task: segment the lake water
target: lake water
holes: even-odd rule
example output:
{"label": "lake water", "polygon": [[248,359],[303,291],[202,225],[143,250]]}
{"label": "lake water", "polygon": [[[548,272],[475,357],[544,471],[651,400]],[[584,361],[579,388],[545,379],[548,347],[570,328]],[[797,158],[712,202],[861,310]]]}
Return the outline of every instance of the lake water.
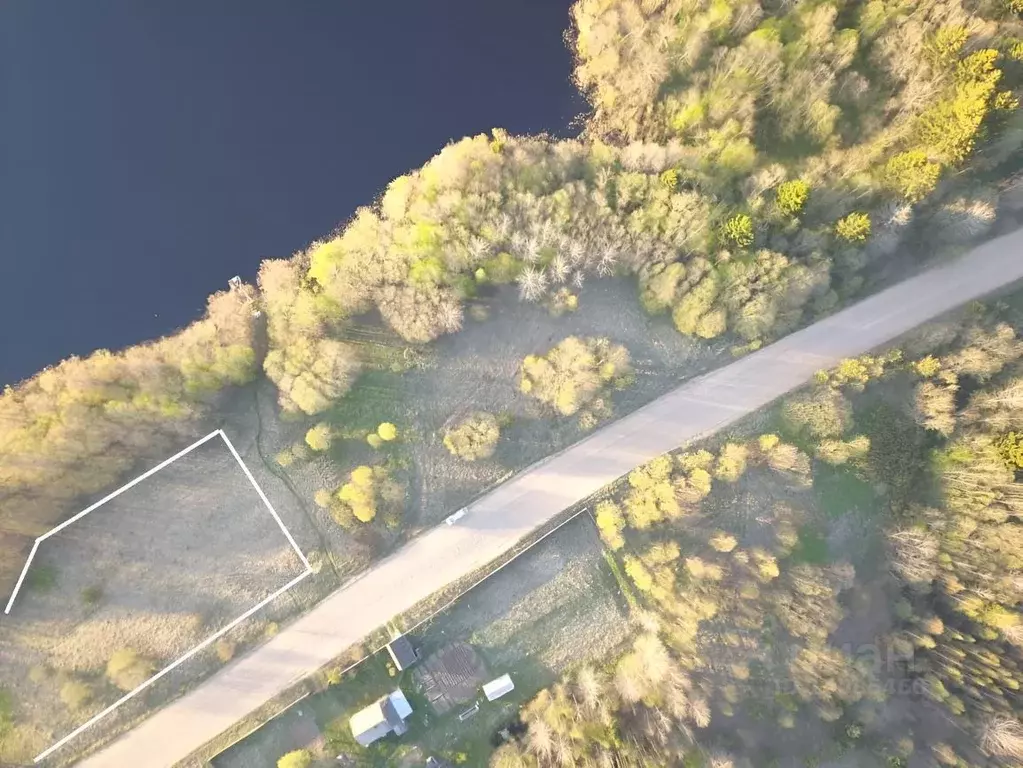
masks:
{"label": "lake water", "polygon": [[521,0],[502,4],[477,0],[275,0],[176,0],[150,4],[128,0],[6,0],[0,11],[0,385],[19,380],[69,355],[120,347],[170,332],[200,315],[206,297],[237,273],[251,281],[262,258],[287,256],[345,221],[358,205],[370,203],[390,179],[421,164],[450,140],[501,126],[514,133],[572,134],[571,120],[586,108],[570,81],[571,57],[563,42],[570,0]]}

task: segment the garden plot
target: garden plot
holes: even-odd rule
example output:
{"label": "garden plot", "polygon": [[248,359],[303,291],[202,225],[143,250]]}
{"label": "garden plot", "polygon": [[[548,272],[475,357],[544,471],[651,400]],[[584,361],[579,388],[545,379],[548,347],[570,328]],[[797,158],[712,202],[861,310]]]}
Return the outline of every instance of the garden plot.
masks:
{"label": "garden plot", "polygon": [[[478,712],[463,721],[458,716],[471,707],[476,695],[466,702],[460,694],[443,713],[429,703],[429,692],[419,689],[417,667],[391,676],[385,652],[371,657],[324,691],[306,699],[211,761],[215,768],[273,768],[283,752],[306,748],[325,765],[337,765],[333,758],[342,753],[357,754],[366,766],[422,765],[428,755],[442,755],[466,765],[485,765],[497,732],[513,721],[519,706],[573,665],[588,662],[599,664],[613,656],[632,632],[612,574],[608,572],[600,543],[590,519],[584,513],[490,577],[423,626],[409,633],[422,653],[421,665],[454,648],[470,646],[490,678],[510,672],[516,689],[497,702],[483,703]],[[399,684],[414,706],[409,733],[399,739],[391,737],[364,751],[349,743],[348,718],[361,707],[392,689]],[[304,737],[309,718],[314,716],[323,738]]]}
{"label": "garden plot", "polygon": [[[307,571],[307,567],[222,439],[204,443],[41,542],[11,613],[0,622],[0,675],[7,694],[30,722],[48,724],[48,729],[25,734],[21,752],[46,749]],[[228,659],[232,650],[226,646],[217,652]]]}

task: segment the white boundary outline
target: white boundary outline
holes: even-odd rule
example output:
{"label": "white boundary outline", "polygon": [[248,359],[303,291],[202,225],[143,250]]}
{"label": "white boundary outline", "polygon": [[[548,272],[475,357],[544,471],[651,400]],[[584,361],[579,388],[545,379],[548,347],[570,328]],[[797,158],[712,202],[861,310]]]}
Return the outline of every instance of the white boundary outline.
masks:
{"label": "white boundary outline", "polygon": [[313,573],[312,567],[233,445],[221,428],[208,434],[88,507],[36,539],[4,612],[9,614],[40,544],[45,540],[136,485],[185,455],[217,436],[221,438],[268,510],[305,567],[305,571],[269,596],[164,668],[34,758],[35,763],[39,762],[157,681],[218,639],[236,626]]}

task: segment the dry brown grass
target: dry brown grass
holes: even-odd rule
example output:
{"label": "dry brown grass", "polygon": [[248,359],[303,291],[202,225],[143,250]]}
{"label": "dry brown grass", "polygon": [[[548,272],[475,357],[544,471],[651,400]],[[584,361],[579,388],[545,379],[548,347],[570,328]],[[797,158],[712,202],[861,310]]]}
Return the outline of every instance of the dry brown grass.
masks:
{"label": "dry brown grass", "polygon": [[[15,700],[15,718],[21,739],[40,752],[276,590],[305,569],[223,443],[217,440],[207,443],[42,543],[31,570],[46,576],[20,594],[10,616],[0,626],[0,678]],[[74,746],[83,746],[119,721],[119,713],[104,721]]]}

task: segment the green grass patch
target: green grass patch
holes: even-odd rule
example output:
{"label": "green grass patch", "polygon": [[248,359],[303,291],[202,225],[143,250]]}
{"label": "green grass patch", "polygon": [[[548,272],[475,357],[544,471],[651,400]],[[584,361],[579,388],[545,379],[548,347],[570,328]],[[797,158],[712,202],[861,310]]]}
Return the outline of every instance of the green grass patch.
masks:
{"label": "green grass patch", "polygon": [[818,527],[813,525],[806,525],[800,529],[798,535],[799,541],[791,556],[793,560],[810,564],[821,565],[829,562],[829,551],[827,541]]}
{"label": "green grass patch", "polygon": [[602,552],[604,560],[608,567],[608,570],[613,581],[613,585],[624,599],[629,609],[634,610],[638,608],[639,604],[636,596],[632,590],[632,586],[629,580],[624,573],[614,554],[605,548]]}
{"label": "green grass patch", "polygon": [[871,484],[857,474],[856,470],[846,467],[834,467],[823,465],[814,469],[813,487],[818,499],[819,508],[829,517],[833,519],[855,512],[869,515],[878,509],[878,498]]}
{"label": "green grass patch", "polygon": [[26,585],[29,589],[46,592],[52,589],[56,586],[58,575],[57,569],[51,566],[42,565],[34,568],[30,568],[26,578]]}
{"label": "green grass patch", "polygon": [[385,370],[369,370],[360,375],[351,390],[326,413],[327,421],[337,426],[340,435],[345,438],[364,439],[365,434],[370,431],[376,431],[380,424],[386,422],[395,423],[401,426],[401,405],[406,395],[401,374]]}

